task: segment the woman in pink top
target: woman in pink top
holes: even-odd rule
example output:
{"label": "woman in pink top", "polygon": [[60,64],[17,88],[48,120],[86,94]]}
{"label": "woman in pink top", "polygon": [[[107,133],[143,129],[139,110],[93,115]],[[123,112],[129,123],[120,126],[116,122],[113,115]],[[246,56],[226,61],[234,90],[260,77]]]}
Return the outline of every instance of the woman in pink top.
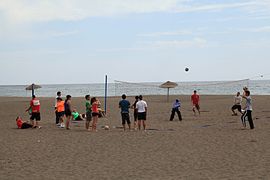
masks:
{"label": "woman in pink top", "polygon": [[93,97],[91,100],[92,110],[92,131],[97,131],[97,123],[99,115],[99,112],[98,107],[100,104],[100,102],[95,98],[97,97]]}

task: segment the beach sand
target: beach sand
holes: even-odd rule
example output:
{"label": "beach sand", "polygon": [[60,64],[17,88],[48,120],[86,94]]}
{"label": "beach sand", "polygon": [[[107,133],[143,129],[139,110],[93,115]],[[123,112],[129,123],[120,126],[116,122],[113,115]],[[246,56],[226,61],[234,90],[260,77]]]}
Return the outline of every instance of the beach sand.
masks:
{"label": "beach sand", "polygon": [[[10,179],[14,180],[19,179],[49,179],[53,180],[70,179],[114,179],[118,180],[137,179],[236,179],[258,179],[265,180],[270,179],[270,96],[253,96],[253,115],[255,126],[255,130],[242,130],[240,116],[231,116],[230,109],[233,103],[233,96],[206,96],[202,95],[201,100],[202,116],[193,117],[189,96],[171,96],[171,103],[166,103],[166,96],[144,96],[149,108],[147,124],[150,130],[146,132],[140,131],[122,132],[120,114],[118,106],[119,97],[108,98],[108,117],[99,119],[98,126],[99,131],[95,133],[86,131],[84,127],[84,122],[72,123],[71,130],[60,129],[55,126],[54,103],[54,98],[40,98],[41,102],[42,129],[32,129],[20,130],[16,128],[15,118],[19,115],[25,120],[30,119],[25,111],[31,98],[0,97],[0,179],[3,180]],[[169,122],[172,100],[178,97],[182,102],[182,110],[183,122],[178,121],[176,116],[175,121]],[[84,98],[73,98],[72,103],[80,113],[84,113]],[[110,125],[110,131],[101,129],[105,125]],[[128,97],[129,101],[133,102],[133,97]]]}

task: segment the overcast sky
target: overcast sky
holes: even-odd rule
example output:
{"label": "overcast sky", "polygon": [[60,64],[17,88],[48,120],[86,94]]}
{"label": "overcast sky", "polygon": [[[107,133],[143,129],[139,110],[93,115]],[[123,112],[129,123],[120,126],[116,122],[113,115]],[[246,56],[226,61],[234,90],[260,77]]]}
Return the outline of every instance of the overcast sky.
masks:
{"label": "overcast sky", "polygon": [[[105,73],[109,76],[109,81],[119,80],[133,82],[191,81],[236,80],[248,78],[268,73],[270,65],[270,0],[121,0],[0,0],[0,84],[28,84],[34,82],[40,84],[87,83],[103,82]],[[185,67],[190,67],[189,73],[184,71]],[[264,79],[270,79],[266,75]]]}

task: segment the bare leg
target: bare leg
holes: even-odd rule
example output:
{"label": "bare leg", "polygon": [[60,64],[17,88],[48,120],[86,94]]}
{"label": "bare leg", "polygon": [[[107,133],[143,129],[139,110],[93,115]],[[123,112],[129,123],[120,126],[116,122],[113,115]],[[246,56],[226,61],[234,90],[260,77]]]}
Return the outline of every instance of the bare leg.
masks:
{"label": "bare leg", "polygon": [[138,129],[141,130],[141,120],[138,120]]}

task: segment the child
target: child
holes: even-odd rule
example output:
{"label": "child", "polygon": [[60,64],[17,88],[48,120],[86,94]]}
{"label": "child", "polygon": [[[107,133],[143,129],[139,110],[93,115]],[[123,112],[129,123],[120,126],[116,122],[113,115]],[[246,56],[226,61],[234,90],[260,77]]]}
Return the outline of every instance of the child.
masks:
{"label": "child", "polygon": [[232,115],[235,116],[237,116],[237,113],[235,112],[236,108],[242,115],[241,108],[242,110],[241,106],[242,98],[240,95],[240,92],[237,92],[237,94],[234,98],[234,104],[231,109],[233,113]]}
{"label": "child", "polygon": [[74,109],[72,112],[72,119],[75,121],[80,121],[84,120],[84,116],[85,115],[81,114]]}
{"label": "child", "polygon": [[195,117],[196,115],[195,109],[197,109],[197,110],[200,116],[200,104],[199,106],[200,100],[200,96],[198,95],[196,90],[194,90],[194,93],[191,97],[192,104],[193,106],[192,110],[193,110]]}
{"label": "child", "polygon": [[181,104],[179,100],[177,98],[173,104],[172,110],[170,118],[170,121],[173,121],[175,115],[175,111],[178,115],[179,119],[179,121],[182,121],[182,118],[181,113],[179,109],[181,106]]}
{"label": "child", "polygon": [[85,103],[86,113],[86,120],[85,127],[87,130],[91,130],[89,128],[91,120],[92,120],[92,108],[90,99],[90,95],[86,95],[85,97],[86,101]]}
{"label": "child", "polygon": [[18,129],[26,129],[34,127],[33,126],[33,125],[27,122],[23,121],[21,117],[19,115],[16,119],[16,123],[18,127]]}
{"label": "child", "polygon": [[34,94],[32,97],[32,101],[31,99],[29,108],[25,111],[28,112],[31,110],[32,111],[30,119],[33,126],[33,128],[39,127],[40,129],[40,126],[38,126],[38,122],[41,120],[40,111],[40,102],[36,97]]}
{"label": "child", "polygon": [[100,104],[100,103],[94,96],[91,100],[92,112],[92,121],[93,119],[92,124],[92,131],[97,131],[97,123],[99,115],[99,112],[98,107]]}
{"label": "child", "polygon": [[70,130],[70,121],[72,117],[71,99],[71,95],[67,95],[66,98],[64,106],[65,108],[66,124],[66,129],[69,130]]}
{"label": "child", "polygon": [[250,91],[248,90],[246,90],[245,93],[246,94],[242,96],[245,100],[246,98],[246,107],[243,109],[245,110],[241,118],[243,126],[246,127],[246,118],[248,119],[250,127],[250,129],[254,129],[254,126],[252,118],[252,100],[250,95]]}
{"label": "child", "polygon": [[65,108],[64,103],[65,103],[60,96],[59,98],[58,96],[56,106],[57,116],[59,119],[60,124],[60,128],[64,128],[65,127],[64,122]]}

